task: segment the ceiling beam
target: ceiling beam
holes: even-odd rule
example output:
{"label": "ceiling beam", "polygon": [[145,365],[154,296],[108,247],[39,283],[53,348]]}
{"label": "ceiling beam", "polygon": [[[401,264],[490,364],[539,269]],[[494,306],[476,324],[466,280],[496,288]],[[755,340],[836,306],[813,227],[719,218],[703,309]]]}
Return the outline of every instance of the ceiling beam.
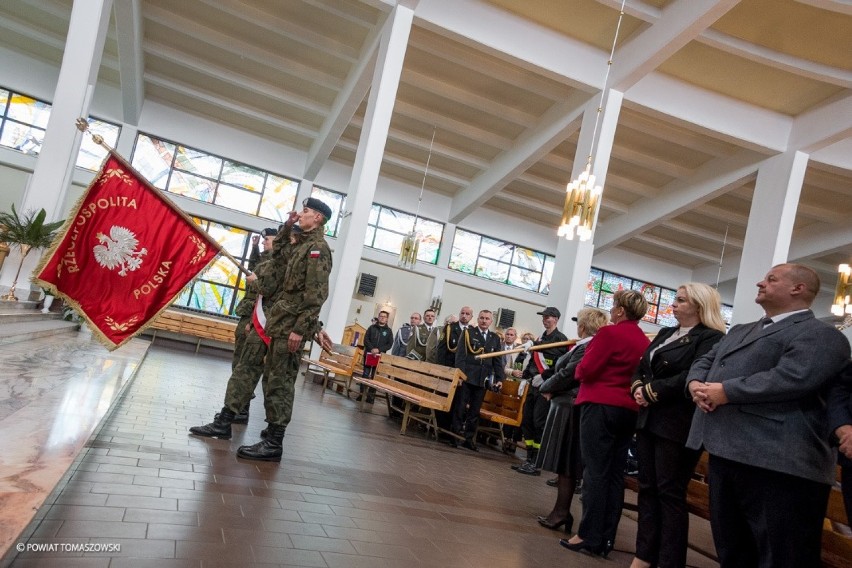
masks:
{"label": "ceiling beam", "polygon": [[635,240],[641,242],[658,247],[666,251],[673,251],[702,260],[707,262],[718,261],[716,256],[700,250],[680,244],[676,244],[669,240],[656,237],[651,235],[643,234],[635,237]]}
{"label": "ceiling beam", "polygon": [[579,127],[583,111],[588,100],[585,94],[575,93],[565,101],[557,104],[543,114],[536,126],[520,135],[511,147],[497,156],[488,169],[476,176],[467,187],[455,196],[450,208],[449,222],[457,224],[549,152]]}
{"label": "ceiling beam", "polygon": [[140,0],[115,0],[113,5],[116,28],[116,37],[118,50],[119,73],[121,88],[123,121],[138,127],[139,120],[144,99],[144,59],[142,47],[142,19],[140,5]]}
{"label": "ceiling beam", "polygon": [[611,85],[617,90],[625,92],[691,41],[737,4],[741,0],[677,0],[663,9],[660,17],[651,27],[628,41],[618,50],[614,59]]}
{"label": "ceiling beam", "polygon": [[701,228],[692,224],[687,223],[670,219],[661,223],[661,227],[674,231],[711,241],[718,244],[735,247],[741,249],[744,245],[744,239],[735,237],[707,229]]}
{"label": "ceiling beam", "polygon": [[739,57],[802,77],[847,88],[852,88],[852,71],[834,67],[790,55],[725,34],[716,30],[708,29],[697,39],[703,44]]}
{"label": "ceiling beam", "polygon": [[684,212],[694,208],[740,185],[744,179],[754,175],[764,158],[756,153],[744,150],[729,157],[711,160],[696,170],[690,177],[675,180],[665,186],[656,198],[642,200],[631,206],[627,214],[610,220],[597,229],[594,240],[596,252],[602,252],[644,232],[644,231]]}
{"label": "ceiling beam", "polygon": [[274,12],[260,9],[238,0],[195,0],[206,5],[206,9],[218,11],[235,20],[240,20],[248,23],[258,28],[273,37],[284,37],[301,44],[307,48],[320,51],[328,56],[341,59],[353,64],[357,61],[359,51],[351,46],[332,37],[317,33],[299,23],[285,17],[278,16]]}
{"label": "ceiling beam", "polygon": [[794,119],[788,144],[788,150],[797,150],[810,154],[852,136],[852,94],[847,93],[844,97],[806,112]]}
{"label": "ceiling beam", "polygon": [[316,132],[312,129],[298,123],[281,119],[279,115],[273,115],[267,112],[254,110],[244,105],[234,105],[232,100],[223,98],[217,94],[213,94],[175,81],[170,78],[149,71],[144,74],[145,81],[151,84],[187,97],[197,99],[232,113],[245,116],[297,134],[312,139],[316,136]]}
{"label": "ceiling beam", "polygon": [[233,86],[236,92],[246,91],[269,98],[274,101],[304,110],[319,116],[325,116],[328,112],[328,108],[315,100],[289,93],[266,82],[256,80],[240,73],[233,69],[218,66],[182,51],[147,40],[144,51],[149,57],[163,60],[186,68],[203,75],[216,82],[220,82]]}
{"label": "ceiling beam", "polygon": [[[699,42],[739,57],[753,61],[803,77],[848,88],[852,86],[852,72],[847,70],[818,63],[779,52],[766,47],[742,40],[708,27],[694,39]],[[661,18],[662,11],[642,2],[628,1],[624,12],[653,25]],[[846,4],[842,6],[833,0],[796,0],[805,3],[809,3],[824,9],[832,9],[828,6],[837,6],[837,11],[850,10]],[[620,5],[620,0],[596,0],[600,3],[618,9]]]}
{"label": "ceiling beam", "polygon": [[463,105],[479,111],[499,116],[502,119],[525,128],[531,127],[535,123],[537,116],[523,109],[502,104],[480,92],[473,92],[459,88],[453,84],[410,69],[404,69],[402,74],[401,83],[412,86],[420,90],[450,100],[453,104]]}
{"label": "ceiling beam", "polygon": [[314,180],[323,166],[369,90],[378,55],[378,48],[382,35],[393,22],[391,18],[386,18],[372,29],[364,44],[359,59],[350,71],[342,88],[338,93],[322,125],[307,154],[302,178]]}
{"label": "ceiling beam", "polygon": [[[811,258],[832,253],[838,251],[848,251],[852,244],[852,226],[845,224],[839,227],[835,226],[828,227],[824,225],[806,229],[794,233],[792,238],[788,256],[790,262],[806,261]],[[739,269],[742,259],[741,255],[734,255],[724,260],[719,279],[720,283],[736,279],[739,273]],[[693,280],[701,282],[710,282],[716,280],[718,269],[718,262],[714,265],[703,265],[693,270]]]}
{"label": "ceiling beam", "polygon": [[273,66],[280,71],[303,81],[307,81],[319,86],[337,91],[342,87],[344,80],[305,64],[295,58],[286,58],[284,54],[257,47],[257,45],[198,24],[195,20],[188,19],[153,5],[146,4],[143,18],[165,28],[176,34],[190,34],[193,39],[204,43],[214,49],[220,50],[233,56],[236,62],[245,59],[270,68]]}

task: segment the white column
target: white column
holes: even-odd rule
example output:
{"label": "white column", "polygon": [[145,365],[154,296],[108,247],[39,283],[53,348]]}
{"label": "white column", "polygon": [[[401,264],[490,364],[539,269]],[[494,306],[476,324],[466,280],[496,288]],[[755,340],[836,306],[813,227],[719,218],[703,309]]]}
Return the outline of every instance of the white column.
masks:
{"label": "white column", "polygon": [[[110,19],[112,0],[75,0],[72,9],[62,62],[42,148],[18,211],[22,214],[44,208],[47,213],[47,221],[59,220],[65,215],[64,206],[65,197],[71,180],[82,134],[76,129],[75,122],[78,117],[87,117],[103,52],[103,47]],[[19,297],[24,298],[29,284],[29,278],[38,261],[41,251],[30,253],[24,263],[18,283]],[[11,286],[20,258],[14,251],[4,264],[0,279],[0,283],[6,287]]]}
{"label": "white column", "polygon": [[[570,320],[584,305],[586,286],[591,267],[594,248],[594,234],[589,241],[559,239],[556,253],[553,277],[547,304],[557,307],[563,314],[560,324],[561,331],[570,337],[576,336],[576,324]],[[618,119],[623,99],[623,93],[609,89],[603,105],[596,140],[592,141],[599,99],[596,95],[587,105],[584,115],[572,170],[572,180],[579,176],[585,168],[590,153],[592,157],[591,171],[598,183],[603,186],[606,194],[605,183]],[[600,209],[597,209],[595,223]]]}
{"label": "white column", "polygon": [[134,125],[126,123],[123,123],[116,145],[115,150],[129,162],[138,132],[138,127]]}
{"label": "white column", "polygon": [[452,223],[445,223],[439,250],[439,254],[436,266],[444,269],[448,268],[452,252],[452,248],[456,230],[456,225]]}
{"label": "white column", "polygon": [[391,24],[386,29],[382,37],[365,116],[347,195],[346,209],[349,214],[342,222],[333,256],[333,271],[331,277],[330,296],[324,307],[326,329],[334,340],[341,337],[356,281],[369,217],[384,151],[414,13],[413,9],[397,4],[390,17]]}
{"label": "white column", "polygon": [[756,295],[756,285],[773,266],[787,261],[796,213],[809,155],[799,151],[789,151],[766,160],[759,168],[749,216],[734,297],[733,323],[741,323],[756,320],[763,316],[763,309],[754,302]]}

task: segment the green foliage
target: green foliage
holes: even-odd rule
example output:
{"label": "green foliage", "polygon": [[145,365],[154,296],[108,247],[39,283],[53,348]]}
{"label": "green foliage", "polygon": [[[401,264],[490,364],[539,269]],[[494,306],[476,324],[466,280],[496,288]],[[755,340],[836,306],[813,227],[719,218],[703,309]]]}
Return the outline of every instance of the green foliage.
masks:
{"label": "green foliage", "polygon": [[46,211],[42,209],[36,213],[31,211],[22,217],[18,215],[13,203],[11,213],[5,212],[0,213],[0,241],[19,246],[23,252],[30,249],[47,248],[51,243],[57,230],[63,225],[64,221],[45,223]]}

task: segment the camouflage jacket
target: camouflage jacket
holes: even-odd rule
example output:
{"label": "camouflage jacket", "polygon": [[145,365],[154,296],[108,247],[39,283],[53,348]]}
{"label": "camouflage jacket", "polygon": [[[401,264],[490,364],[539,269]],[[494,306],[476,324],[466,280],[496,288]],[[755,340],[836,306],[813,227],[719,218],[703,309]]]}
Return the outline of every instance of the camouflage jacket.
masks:
{"label": "camouflage jacket", "polygon": [[286,337],[292,332],[307,337],[317,331],[319,311],[329,294],[329,278],[332,266],[331,252],[325,240],[322,227],[318,227],[313,230],[301,234],[297,243],[290,250],[279,295],[269,311],[266,330],[271,337]]}
{"label": "camouflage jacket", "polygon": [[[234,313],[242,318],[251,316],[255,303],[258,292],[258,281],[247,285],[245,294],[236,307]],[[257,273],[259,278],[265,268],[264,266],[272,257],[272,253],[267,250],[260,254],[255,246],[248,261],[248,266],[249,270]]]}

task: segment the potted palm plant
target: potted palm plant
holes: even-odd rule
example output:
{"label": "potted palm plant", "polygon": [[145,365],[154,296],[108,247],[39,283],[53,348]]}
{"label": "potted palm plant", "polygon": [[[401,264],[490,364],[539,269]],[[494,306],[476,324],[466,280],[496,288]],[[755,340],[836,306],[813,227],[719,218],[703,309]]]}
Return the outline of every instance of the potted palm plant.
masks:
{"label": "potted palm plant", "polygon": [[22,217],[18,215],[13,203],[11,212],[0,213],[0,242],[4,242],[19,249],[21,257],[13,283],[7,295],[0,296],[1,300],[16,301],[15,291],[18,279],[25,258],[32,250],[46,247],[50,245],[57,230],[63,225],[64,221],[45,223],[46,211],[42,209],[36,213],[31,211]]}

